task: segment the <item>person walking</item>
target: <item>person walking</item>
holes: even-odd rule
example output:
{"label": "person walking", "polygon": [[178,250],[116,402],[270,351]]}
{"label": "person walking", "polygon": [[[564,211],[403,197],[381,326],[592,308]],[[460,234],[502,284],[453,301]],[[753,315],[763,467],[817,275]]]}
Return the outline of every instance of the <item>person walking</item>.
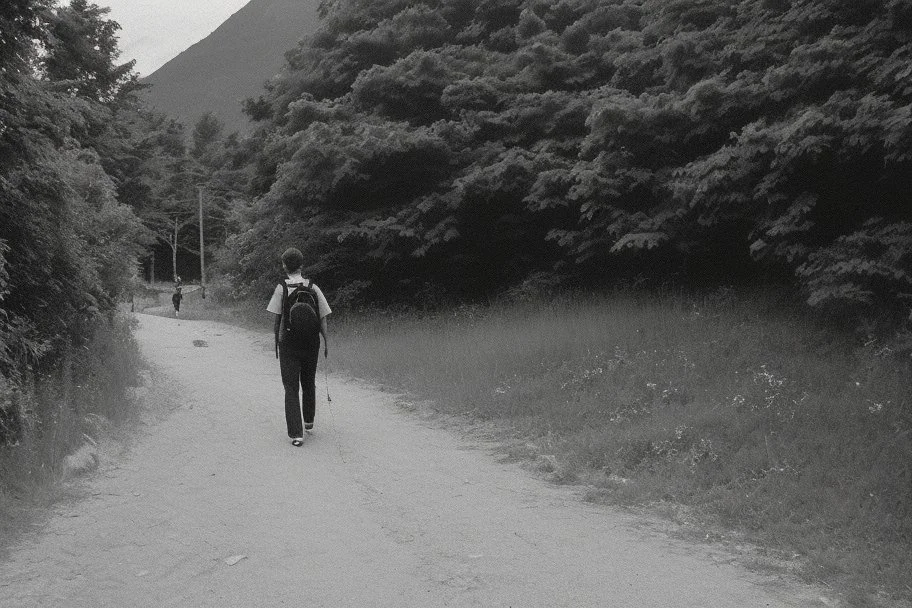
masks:
{"label": "person walking", "polygon": [[316,404],[316,370],[318,362],[321,335],[324,347],[324,357],[328,357],[328,341],[327,316],[332,312],[320,288],[310,280],[302,277],[303,255],[297,248],[288,248],[282,255],[282,265],[287,278],[277,285],[267,306],[267,311],[273,314],[276,349],[284,391],[285,415],[288,435],[295,446],[303,445],[304,431],[310,432],[314,427]]}
{"label": "person walking", "polygon": [[172,296],[172,303],[174,307],[175,311],[175,317],[179,317],[180,306],[182,299],[182,288],[179,286],[177,286]]}

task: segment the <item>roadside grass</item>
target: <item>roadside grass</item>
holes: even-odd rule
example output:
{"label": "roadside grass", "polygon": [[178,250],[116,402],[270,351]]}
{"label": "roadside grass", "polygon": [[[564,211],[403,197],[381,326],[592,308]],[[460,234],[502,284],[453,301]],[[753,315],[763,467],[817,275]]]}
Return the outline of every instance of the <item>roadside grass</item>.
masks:
{"label": "roadside grass", "polygon": [[60,497],[66,476],[92,469],[97,463],[96,443],[118,434],[118,427],[135,415],[129,395],[130,388],[136,385],[141,359],[130,329],[130,320],[119,316],[112,324],[101,326],[83,346],[71,350],[54,370],[32,374],[23,386],[13,390],[7,387],[0,391],[0,398],[6,401],[7,411],[15,410],[19,414],[13,425],[3,433],[6,443],[0,443],[0,547],[6,547],[24,528],[25,524]]}
{"label": "roadside grass", "polygon": [[849,336],[814,323],[796,306],[770,295],[741,297],[724,289],[701,299],[624,294],[482,308],[466,307],[439,314],[370,313],[333,320],[333,363],[354,374],[431,401],[437,411],[494,423],[511,456],[531,461],[555,482],[585,484],[591,500],[650,508],[700,530],[722,530],[733,544],[754,542],[800,565],[805,578],[835,586],[855,605],[877,605],[878,593],[912,600],[912,416],[909,363],[890,358],[876,343],[862,346]]}

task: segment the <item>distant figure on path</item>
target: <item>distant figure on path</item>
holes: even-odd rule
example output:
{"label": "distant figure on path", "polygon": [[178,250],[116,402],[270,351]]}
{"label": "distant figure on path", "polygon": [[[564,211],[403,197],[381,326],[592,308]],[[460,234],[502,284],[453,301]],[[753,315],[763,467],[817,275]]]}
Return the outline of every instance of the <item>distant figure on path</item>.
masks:
{"label": "distant figure on path", "polygon": [[175,280],[175,284],[176,288],[181,288],[182,286],[182,278],[178,275],[177,275]]}
{"label": "distant figure on path", "polygon": [[284,388],[285,415],[288,435],[296,447],[303,444],[304,430],[309,431],[314,428],[316,392],[315,384],[321,334],[324,342],[324,357],[328,357],[327,316],[332,312],[320,288],[310,280],[302,277],[303,255],[297,248],[289,248],[282,255],[282,267],[288,278],[277,285],[267,306],[267,311],[275,315],[274,326],[276,345],[276,355],[279,360],[282,381]]}
{"label": "distant figure on path", "polygon": [[179,317],[179,313],[182,296],[182,288],[179,286],[177,286],[173,295],[172,296],[172,301],[175,311],[175,317]]}

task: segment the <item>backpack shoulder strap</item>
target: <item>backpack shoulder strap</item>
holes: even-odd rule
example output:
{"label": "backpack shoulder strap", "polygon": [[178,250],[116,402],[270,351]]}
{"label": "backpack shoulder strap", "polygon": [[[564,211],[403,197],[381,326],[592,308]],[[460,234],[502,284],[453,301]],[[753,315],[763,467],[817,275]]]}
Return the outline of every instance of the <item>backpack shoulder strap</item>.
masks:
{"label": "backpack shoulder strap", "polygon": [[279,358],[279,349],[280,335],[285,328],[285,325],[287,321],[285,310],[288,294],[288,288],[286,282],[283,280],[279,283],[282,288],[282,296],[280,317],[275,334],[275,344],[276,358]]}

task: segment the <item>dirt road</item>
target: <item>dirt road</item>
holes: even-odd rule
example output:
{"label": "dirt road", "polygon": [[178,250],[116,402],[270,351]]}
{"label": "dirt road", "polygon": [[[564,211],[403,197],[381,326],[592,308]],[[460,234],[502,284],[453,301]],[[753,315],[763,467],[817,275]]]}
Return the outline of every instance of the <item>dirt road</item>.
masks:
{"label": "dirt road", "polygon": [[427,423],[395,406],[393,397],[354,382],[330,377],[332,401],[328,408],[320,374],[316,431],[301,448],[291,447],[285,436],[280,383],[269,337],[218,324],[141,316],[140,341],[161,389],[180,398],[167,418],[144,426],[126,456],[100,469],[87,483],[86,498],[60,506],[39,531],[28,534],[0,568],[0,606],[131,607],[379,606],[650,607],[771,607],[831,605],[812,590],[744,571],[706,548],[668,539],[641,527],[634,517],[579,501],[571,489],[548,485],[514,465],[501,463],[484,447]]}

